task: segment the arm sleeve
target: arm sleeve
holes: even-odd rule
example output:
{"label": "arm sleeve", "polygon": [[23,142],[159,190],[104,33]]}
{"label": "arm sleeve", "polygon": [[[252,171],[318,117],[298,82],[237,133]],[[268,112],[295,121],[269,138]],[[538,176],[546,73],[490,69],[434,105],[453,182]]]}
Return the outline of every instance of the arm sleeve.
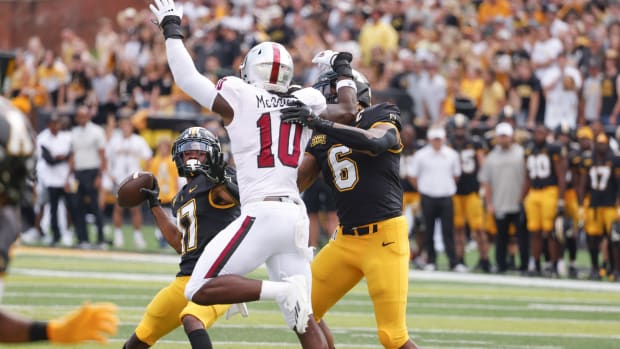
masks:
{"label": "arm sleeve", "polygon": [[165,41],[168,63],[173,75],[174,80],[181,89],[204,107],[211,109],[217,93],[215,86],[209,79],[199,73],[195,67],[194,63],[191,58],[181,39],[170,38]]}
{"label": "arm sleeve", "polygon": [[398,143],[398,138],[395,127],[386,130],[385,134],[380,137],[369,136],[361,129],[329,122],[325,122],[315,129],[318,131],[324,133],[339,142],[358,151],[368,151],[376,155],[380,154],[393,147]]}

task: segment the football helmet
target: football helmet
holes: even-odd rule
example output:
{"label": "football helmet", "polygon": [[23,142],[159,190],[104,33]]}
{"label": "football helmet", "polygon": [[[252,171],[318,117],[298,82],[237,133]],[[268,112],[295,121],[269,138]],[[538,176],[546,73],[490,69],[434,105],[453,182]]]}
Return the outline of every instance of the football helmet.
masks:
{"label": "football helmet", "polygon": [[557,136],[562,135],[567,135],[571,138],[573,138],[573,135],[574,131],[571,127],[569,123],[565,121],[563,121],[556,127],[555,131],[555,135]]}
{"label": "football helmet", "polygon": [[[339,75],[332,70],[329,70],[320,75],[317,82],[312,86],[321,92],[325,97],[328,104],[338,104],[336,86]],[[353,68],[353,80],[355,81],[357,89],[357,98],[360,105],[365,108],[371,105],[371,91],[368,79],[362,74]]]}
{"label": "football helmet", "polygon": [[248,83],[257,87],[270,91],[280,93],[286,93],[292,80],[294,71],[293,59],[283,45],[273,42],[263,42],[253,47],[246,55],[243,62],[240,67],[241,78]]}
{"label": "football helmet", "polygon": [[177,168],[178,173],[180,177],[193,177],[199,174],[203,174],[208,169],[208,165],[205,163],[206,159],[202,162],[195,159],[189,159],[184,162],[183,153],[187,151],[198,151],[210,154],[212,158],[221,152],[221,146],[217,137],[205,128],[201,127],[191,127],[184,130],[175,141],[172,147],[172,157]]}
{"label": "football helmet", "polygon": [[5,204],[12,205],[19,203],[24,196],[27,182],[34,173],[34,159],[35,143],[34,136],[27,117],[10,103],[6,98],[0,96],[0,206]]}

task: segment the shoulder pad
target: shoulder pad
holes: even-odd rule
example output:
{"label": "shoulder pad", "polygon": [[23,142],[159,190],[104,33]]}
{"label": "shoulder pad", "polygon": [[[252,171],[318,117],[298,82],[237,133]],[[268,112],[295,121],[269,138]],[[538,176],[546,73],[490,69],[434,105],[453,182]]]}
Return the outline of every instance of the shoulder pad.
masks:
{"label": "shoulder pad", "polygon": [[365,109],[359,113],[356,122],[356,126],[364,129],[368,129],[378,122],[388,122],[394,124],[400,132],[401,128],[401,117],[399,108],[393,104],[389,103],[381,103],[379,104],[373,105]]}

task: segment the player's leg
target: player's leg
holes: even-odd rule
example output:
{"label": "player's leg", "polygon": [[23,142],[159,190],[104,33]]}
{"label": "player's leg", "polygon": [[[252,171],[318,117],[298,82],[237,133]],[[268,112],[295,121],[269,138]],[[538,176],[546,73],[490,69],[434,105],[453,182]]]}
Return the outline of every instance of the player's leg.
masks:
{"label": "player's leg", "polygon": [[530,234],[531,249],[535,264],[535,273],[539,276],[542,272],[540,259],[542,252],[543,243],[541,230],[542,228],[542,216],[541,212],[542,208],[542,193],[538,190],[530,189],[524,203],[527,220],[527,229]]}
{"label": "player's leg", "polygon": [[[402,348],[417,348],[409,337],[406,321],[406,313],[409,279],[409,265],[408,260],[409,242],[407,234],[407,223],[405,217],[402,216],[379,222],[377,232],[371,237],[362,262],[362,266],[367,283],[370,296],[373,302],[379,340],[385,348],[391,349]],[[394,243],[384,245],[385,241]]]}
{"label": "player's leg", "polygon": [[132,223],[134,230],[133,235],[135,247],[140,250],[146,248],[146,244],[141,230],[143,218],[142,215],[142,206],[135,207],[131,208],[130,207],[130,211],[132,219]]}
{"label": "player's leg", "polygon": [[[229,304],[261,300],[275,300],[284,304],[290,312],[296,311],[295,320],[305,319],[311,311],[310,298],[304,296],[305,290],[309,291],[309,284],[302,275],[291,275],[278,281],[265,281],[251,279],[239,276],[250,272],[275,255],[288,253],[297,255],[305,260],[309,272],[309,262],[313,252],[308,246],[308,221],[305,206],[291,203],[287,204],[276,202],[259,202],[247,204],[241,215],[219,234],[207,245],[198,261],[186,288],[185,297],[200,305]],[[296,320],[296,331],[303,334],[306,322]]]}
{"label": "player's leg", "polygon": [[427,261],[426,268],[429,270],[435,270],[436,266],[436,254],[434,242],[434,237],[435,223],[436,217],[440,214],[439,210],[436,206],[433,199],[422,194],[421,199],[421,204],[423,216],[426,226],[426,230],[424,236],[424,249],[427,254]]}
{"label": "player's leg", "polygon": [[116,202],[114,205],[112,219],[113,220],[114,232],[113,245],[118,248],[124,247],[124,238],[123,233],[121,228],[122,226],[122,222],[123,210]]}
{"label": "player's leg", "polygon": [[560,249],[560,245],[554,233],[553,235],[555,219],[557,215],[558,189],[556,186],[552,186],[543,190],[542,213],[542,224],[543,238],[546,238],[547,242],[547,247],[550,263],[546,269],[550,272],[551,276],[556,277],[558,276],[558,271],[557,266],[559,258]]}
{"label": "player's leg", "polygon": [[[327,245],[323,247],[312,262],[311,266],[312,274],[312,283],[311,300],[316,321],[320,321],[319,324],[330,348],[334,347],[333,337],[327,326],[322,319],[326,312],[352,288],[360,281],[363,275],[359,265],[363,260],[367,243],[366,239],[356,236],[342,235],[342,228],[338,227],[334,236]],[[334,270],[339,270],[336,278]]]}
{"label": "player's leg", "polygon": [[599,217],[598,210],[592,207],[588,207],[586,211],[585,224],[585,228],[587,239],[588,253],[589,251],[591,262],[591,271],[589,277],[590,279],[595,280],[600,279],[599,272],[599,252],[602,234],[603,234],[603,224],[602,217]]}
{"label": "player's leg", "polygon": [[141,349],[148,348],[156,343],[162,337],[174,329],[181,325],[179,315],[188,303],[184,296],[184,288],[188,278],[176,278],[171,284],[160,290],[147,307],[144,315],[131,337],[128,339],[123,347],[125,349]]}
{"label": "player's leg", "polygon": [[215,322],[218,318],[225,314],[230,307],[229,305],[200,306],[192,302],[188,302],[186,307],[181,312],[180,317],[186,334],[190,342],[192,349],[210,349],[213,347],[207,331]]}
{"label": "player's leg", "polygon": [[483,229],[483,210],[482,201],[478,193],[473,193],[468,196],[466,205],[467,209],[466,213],[467,221],[470,227],[472,237],[476,243],[479,255],[481,269],[486,272],[490,272],[490,266],[488,254],[489,246],[488,238]]}
{"label": "player's leg", "polygon": [[[569,259],[568,275],[572,278],[577,278],[576,258],[577,250],[577,239],[579,232],[579,208],[576,191],[573,189],[567,191],[565,195],[566,211],[566,215],[570,221],[570,228],[565,231],[565,239],[564,248],[568,251]],[[562,260],[564,254],[562,250],[560,254],[560,260]]]}
{"label": "player's leg", "polygon": [[455,195],[453,198],[453,202],[454,212],[453,216],[454,234],[454,241],[456,258],[458,262],[464,264],[464,260],[466,240],[465,224],[466,222],[466,213],[468,209],[467,204],[467,196],[459,195]]}

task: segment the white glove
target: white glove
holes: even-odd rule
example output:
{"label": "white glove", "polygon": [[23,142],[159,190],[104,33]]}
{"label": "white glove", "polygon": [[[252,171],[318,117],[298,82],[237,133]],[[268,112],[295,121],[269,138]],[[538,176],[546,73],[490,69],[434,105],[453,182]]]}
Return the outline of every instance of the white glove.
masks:
{"label": "white glove", "polygon": [[150,10],[156,17],[158,25],[160,25],[166,16],[177,16],[182,19],[183,13],[183,8],[181,4],[176,8],[173,0],[153,0],[155,5],[151,4],[149,6]]}
{"label": "white glove", "polygon": [[236,304],[232,304],[230,308],[227,311],[225,316],[227,321],[228,320],[233,316],[237,314],[239,314],[243,317],[248,317],[249,314],[247,306],[245,303],[238,303]]}
{"label": "white glove", "polygon": [[334,59],[340,52],[329,50],[325,50],[320,52],[313,57],[312,62],[318,65],[320,73],[321,74],[327,71],[332,70],[332,63]]}

